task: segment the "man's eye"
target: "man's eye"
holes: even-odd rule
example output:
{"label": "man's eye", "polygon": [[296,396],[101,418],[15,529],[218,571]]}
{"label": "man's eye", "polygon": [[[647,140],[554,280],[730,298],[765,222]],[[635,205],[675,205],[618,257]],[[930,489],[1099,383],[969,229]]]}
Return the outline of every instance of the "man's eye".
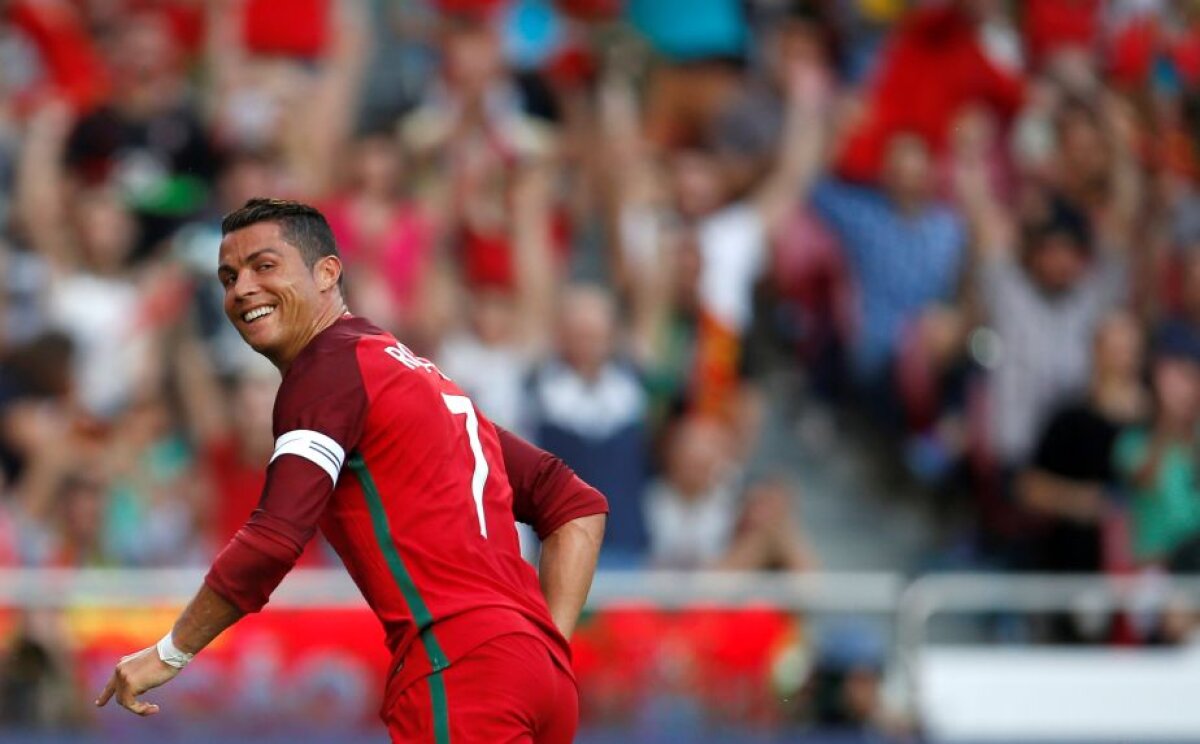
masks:
{"label": "man's eye", "polygon": [[269,262],[263,263],[258,265],[258,271],[265,271],[274,268],[274,264]]}

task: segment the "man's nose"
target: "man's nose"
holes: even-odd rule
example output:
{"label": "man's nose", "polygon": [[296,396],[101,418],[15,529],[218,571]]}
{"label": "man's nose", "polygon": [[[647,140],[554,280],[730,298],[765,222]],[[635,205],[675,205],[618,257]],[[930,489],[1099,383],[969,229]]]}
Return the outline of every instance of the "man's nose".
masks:
{"label": "man's nose", "polygon": [[233,289],[234,299],[241,299],[253,296],[259,291],[259,287],[252,271],[242,271],[237,275]]}

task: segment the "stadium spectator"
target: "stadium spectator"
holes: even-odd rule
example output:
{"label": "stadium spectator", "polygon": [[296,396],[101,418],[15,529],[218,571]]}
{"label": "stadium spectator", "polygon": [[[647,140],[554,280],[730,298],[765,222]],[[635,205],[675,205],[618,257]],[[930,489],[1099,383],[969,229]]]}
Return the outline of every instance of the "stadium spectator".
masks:
{"label": "stadium spectator", "polygon": [[206,557],[199,522],[200,508],[208,495],[196,477],[197,467],[193,453],[177,427],[165,397],[157,393],[143,394],[124,411],[108,438],[104,459],[104,473],[109,484],[104,502],[103,525],[106,548],[116,562],[126,565],[155,566],[173,562],[179,565],[202,563]]}
{"label": "stadium spectator", "polygon": [[1162,338],[1156,351],[1152,371],[1155,409],[1153,419],[1148,426],[1128,429],[1117,440],[1115,452],[1116,467],[1130,489],[1133,539],[1133,556],[1140,565],[1193,570],[1197,569],[1195,542],[1200,535],[1200,491],[1196,489],[1197,465],[1193,456],[1200,419],[1200,348],[1188,337],[1168,337]]}
{"label": "stadium spectator", "polygon": [[345,189],[336,194],[323,208],[346,261],[349,299],[362,312],[395,332],[417,328],[416,315],[423,282],[428,272],[430,235],[426,220],[415,205],[409,203],[403,191],[404,164],[397,142],[391,134],[373,133],[356,139],[349,148]]}
{"label": "stadium spectator", "polygon": [[[442,261],[433,269],[425,311],[426,337],[440,343],[434,356],[445,370],[499,426],[528,434],[527,405],[527,374],[549,346],[555,294],[556,262],[552,254],[548,215],[552,205],[551,174],[544,165],[530,164],[515,175],[511,236],[514,286],[490,282],[460,287],[453,268]],[[466,305],[465,322],[457,315],[461,306]]]}
{"label": "stadium spectator", "polygon": [[[770,237],[785,224],[806,184],[815,174],[820,156],[821,139],[810,134],[825,111],[828,98],[828,69],[812,60],[797,59],[788,66],[785,126],[778,143],[778,162],[752,189],[740,196],[727,179],[714,150],[704,142],[668,152],[665,173],[657,173],[644,143],[628,125],[629,107],[620,101],[627,93],[621,80],[612,81],[609,126],[620,172],[635,182],[627,188],[622,179],[613,180],[623,235],[622,253],[638,307],[640,347],[648,352],[644,364],[679,409],[737,420],[739,378],[743,360],[742,338],[752,321],[754,288],[770,261]],[[653,187],[662,178],[669,187],[670,202],[664,205]]]}
{"label": "stadium spectator", "polygon": [[1144,348],[1143,333],[1136,319],[1119,311],[1106,318],[1096,331],[1093,347],[1091,379],[1085,397],[1062,406],[1048,421],[1037,445],[1029,468],[1021,476],[1017,486],[1020,503],[1045,520],[1031,536],[1032,549],[1027,567],[1041,571],[1075,573],[1100,572],[1105,566],[1102,528],[1106,515],[1115,508],[1113,491],[1118,477],[1113,467],[1114,445],[1122,428],[1142,423],[1150,411],[1150,398],[1142,383]]}
{"label": "stadium spectator", "polygon": [[47,631],[54,626],[46,616],[26,618],[0,653],[0,726],[21,730],[61,729],[78,726],[85,721],[72,678],[72,666],[58,634]]}
{"label": "stadium spectator", "polygon": [[730,544],[718,566],[723,569],[746,570],[810,571],[819,568],[819,560],[805,533],[802,522],[796,515],[797,490],[788,478],[781,476],[769,476],[753,479],[746,484],[741,497],[743,504]]}
{"label": "stadium spectator", "polygon": [[169,320],[171,304],[156,305],[156,297],[169,302],[174,288],[164,281],[153,286],[143,281],[155,271],[138,272],[129,266],[136,242],[137,224],[112,187],[103,185],[70,190],[60,168],[70,122],[68,110],[53,101],[37,111],[31,120],[22,154],[16,197],[16,216],[23,234],[48,270],[47,295],[48,321],[69,334],[76,348],[74,373],[82,406],[92,415],[102,418],[115,416],[129,401],[135,389],[154,373],[153,338],[162,323]]}
{"label": "stadium spectator", "polygon": [[1168,266],[1179,269],[1170,278],[1178,281],[1178,299],[1173,308],[1166,302],[1165,317],[1161,320],[1155,333],[1155,338],[1171,338],[1177,343],[1196,343],[1200,347],[1200,253],[1190,246],[1186,253],[1175,260],[1168,262]]}
{"label": "stadium spectator", "polygon": [[896,722],[883,721],[886,709],[883,700],[883,677],[885,650],[878,631],[863,623],[849,620],[822,634],[815,650],[815,668],[808,683],[811,709],[810,715],[819,725],[842,731],[870,731],[876,727],[894,726]]}
{"label": "stadium spectator", "polygon": [[213,141],[223,152],[273,152],[279,154],[283,193],[325,198],[335,185],[339,159],[354,129],[365,66],[372,51],[372,37],[366,32],[367,7],[349,0],[305,0],[302,7],[291,7],[280,20],[280,10],[265,2],[206,3],[206,61],[212,83],[205,88]]}
{"label": "stadium spectator", "polygon": [[986,164],[988,145],[978,141],[962,141],[956,159],[959,199],[968,220],[977,257],[975,277],[985,321],[996,333],[1001,346],[1000,357],[991,371],[990,446],[1002,468],[1020,467],[1032,450],[1037,435],[1054,408],[1086,388],[1092,339],[1101,319],[1126,298],[1130,272],[1127,254],[1137,224],[1141,177],[1132,153],[1132,126],[1117,100],[1105,104],[1107,162],[1106,203],[1095,224],[1062,196],[1032,183],[1023,186],[1015,215],[995,199]]}
{"label": "stadium spectator", "polygon": [[73,398],[72,359],[74,348],[70,339],[61,333],[45,333],[25,342],[7,347],[0,361],[0,458],[7,483],[16,484],[32,457],[60,432],[66,430],[74,412]]}
{"label": "stadium spectator", "polygon": [[897,410],[896,366],[901,342],[934,306],[950,306],[956,299],[965,260],[965,233],[959,217],[950,209],[934,199],[931,154],[927,142],[914,132],[894,135],[887,145],[881,190],[832,180],[822,181],[812,193],[814,208],[839,237],[855,286],[857,327],[850,343],[851,367],[860,386]]}
{"label": "stadium spectator", "polygon": [[0,26],[4,31],[0,46],[4,51],[3,98],[9,114],[22,115],[50,98],[65,98],[76,113],[90,110],[109,93],[109,81],[94,38],[75,4],[64,2],[39,2],[35,0],[20,0],[6,4],[0,17]]}
{"label": "stadium spectator", "polygon": [[690,419],[679,422],[667,441],[663,477],[651,483],[645,495],[644,506],[649,542],[649,561],[657,567],[695,569],[716,565],[730,545],[738,517],[737,479],[736,464],[730,456],[731,445],[729,432],[718,423],[701,419]]}
{"label": "stadium spectator", "polygon": [[789,3],[765,32],[758,55],[758,71],[712,116],[711,135],[714,148],[722,157],[734,161],[730,167],[746,167],[752,171],[768,169],[771,159],[779,152],[779,142],[784,133],[789,68],[797,64],[830,65],[829,32],[814,7],[798,3]]}
{"label": "stadium spectator", "polygon": [[645,133],[651,143],[658,148],[671,149],[694,142],[710,128],[712,119],[735,93],[740,82],[740,66],[748,54],[746,10],[741,4],[727,0],[703,0],[699,2],[683,2],[679,0],[633,0],[626,9],[630,22],[662,57],[662,63],[652,68],[645,110]]}
{"label": "stadium spectator", "polygon": [[644,499],[650,563],[659,568],[763,570],[773,568],[798,571],[815,567],[815,559],[799,526],[791,514],[794,495],[785,483],[769,480],[751,483],[744,490],[739,464],[730,456],[733,449],[728,428],[714,421],[698,418],[682,419],[671,432],[667,443],[662,477],[650,484]]}
{"label": "stadium spectator", "polygon": [[404,147],[411,155],[416,193],[432,222],[437,249],[450,257],[468,285],[512,287],[515,271],[511,242],[517,210],[510,209],[521,171],[545,163],[556,151],[555,129],[545,120],[528,114],[522,92],[505,66],[496,29],[486,16],[472,11],[444,18],[440,34],[440,50],[443,62],[442,76],[427,94],[426,100],[402,121],[400,131]]}
{"label": "stadium spectator", "polygon": [[111,481],[104,467],[106,451],[103,428],[90,426],[88,420],[76,421],[54,410],[54,405],[44,405],[33,415],[28,415],[20,422],[27,458],[19,479],[14,484],[14,516],[18,529],[18,550],[22,564],[47,567],[92,567],[117,565],[117,557],[111,549],[106,526]]}
{"label": "stadium spectator", "polygon": [[[831,65],[834,30],[818,7],[807,3],[786,3],[759,21],[763,27],[755,72],[714,117],[710,135],[720,164],[735,192],[751,185],[774,165],[784,131],[788,72],[794,64]],[[795,344],[801,362],[821,378],[816,383],[827,394],[837,388],[840,345],[849,328],[850,294],[842,252],[836,238],[808,205],[804,205],[772,234],[774,244],[764,272],[762,292],[779,316],[771,330]]]}
{"label": "stadium spectator", "polygon": [[647,544],[640,501],[649,469],[649,451],[646,396],[638,372],[624,356],[619,345],[617,310],[610,294],[593,285],[567,288],[563,295],[554,353],[533,370],[529,385],[528,426],[533,441],[563,459],[579,476],[605,494],[610,506],[603,559],[610,563],[643,559]]}
{"label": "stadium spectator", "polygon": [[70,174],[85,185],[111,184],[137,217],[136,245],[131,258],[144,259],[185,219],[197,213],[207,201],[213,175],[213,153],[195,101],[189,99],[184,75],[182,52],[171,33],[167,17],[150,11],[128,14],[117,27],[106,56],[113,76],[113,93],[103,106],[77,120],[66,146],[65,155]]}
{"label": "stadium spectator", "polygon": [[[999,3],[974,0],[955,0],[921,7],[903,18],[877,63],[878,71],[859,123],[847,137],[837,165],[841,176],[856,181],[872,181],[881,176],[898,135],[912,135],[935,157],[947,151],[952,122],[966,105],[983,104],[1003,118],[1014,116],[1022,101],[1021,50],[1006,9]],[[932,87],[924,82],[936,78],[940,83]]]}

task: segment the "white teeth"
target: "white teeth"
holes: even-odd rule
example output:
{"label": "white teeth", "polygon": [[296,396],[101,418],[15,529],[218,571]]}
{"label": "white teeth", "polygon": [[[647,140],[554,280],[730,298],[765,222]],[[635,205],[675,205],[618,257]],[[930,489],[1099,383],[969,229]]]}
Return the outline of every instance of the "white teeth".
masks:
{"label": "white teeth", "polygon": [[262,306],[243,314],[243,320],[249,322],[273,313],[274,307],[271,306]]}

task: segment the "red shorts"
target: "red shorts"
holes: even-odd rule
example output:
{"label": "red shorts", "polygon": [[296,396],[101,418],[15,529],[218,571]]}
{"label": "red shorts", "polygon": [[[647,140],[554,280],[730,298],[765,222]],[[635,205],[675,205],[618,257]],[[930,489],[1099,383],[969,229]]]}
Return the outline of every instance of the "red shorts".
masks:
{"label": "red shorts", "polygon": [[401,691],[384,717],[393,744],[570,744],[573,740],[578,720],[578,692],[572,675],[557,664],[546,645],[534,636],[525,634],[510,634],[493,639],[456,660],[448,668],[414,681]]}

